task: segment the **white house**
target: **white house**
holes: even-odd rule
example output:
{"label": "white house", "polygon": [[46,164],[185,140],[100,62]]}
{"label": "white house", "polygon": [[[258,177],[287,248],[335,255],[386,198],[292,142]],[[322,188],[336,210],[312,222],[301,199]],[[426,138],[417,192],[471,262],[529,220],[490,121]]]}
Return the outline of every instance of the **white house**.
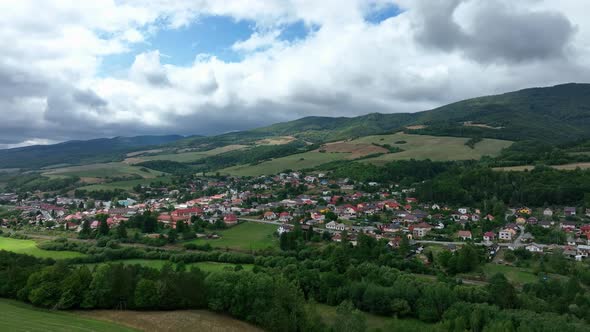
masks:
{"label": "white house", "polygon": [[334,222],[336,221],[332,221],[326,224],[326,226],[327,229],[338,231],[344,231],[346,228],[345,224],[339,223]]}
{"label": "white house", "polygon": [[524,248],[528,251],[534,253],[542,253],[543,251],[543,249],[539,246],[538,245],[533,243],[533,244],[528,245]]}

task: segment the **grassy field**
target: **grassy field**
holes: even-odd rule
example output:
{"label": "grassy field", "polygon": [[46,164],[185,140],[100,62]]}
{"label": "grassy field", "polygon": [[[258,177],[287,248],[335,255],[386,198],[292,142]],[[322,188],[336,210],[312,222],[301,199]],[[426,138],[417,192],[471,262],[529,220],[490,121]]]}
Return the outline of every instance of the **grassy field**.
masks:
{"label": "grassy field", "polygon": [[254,326],[227,316],[204,310],[151,311],[142,312],[138,311],[94,310],[96,311],[84,311],[77,313],[81,316],[96,319],[108,321],[135,328],[142,331],[168,331],[172,332],[181,331],[233,332],[256,332],[263,331]]}
{"label": "grassy field", "polygon": [[484,265],[483,270],[487,278],[491,277],[497,273],[501,273],[505,275],[507,279],[514,283],[520,284],[536,282],[539,278],[534,274],[530,268],[522,268],[491,263],[489,263]]}
{"label": "grassy field", "polygon": [[[424,331],[443,331],[438,325],[425,323],[414,319],[399,319],[374,315],[367,313],[363,313],[366,319],[367,327],[370,330],[395,331],[419,332]],[[315,309],[319,314],[323,321],[329,326],[333,325],[337,318],[336,307],[322,304],[315,304]]]}
{"label": "grassy field", "polygon": [[42,174],[49,177],[78,176],[84,178],[98,178],[134,176],[138,175],[144,178],[154,178],[163,174],[162,172],[147,169],[143,170],[139,167],[134,166],[119,162],[113,162],[109,163],[101,163],[67,167],[57,168],[49,170]]}
{"label": "grassy field", "polygon": [[117,324],[110,322],[102,321],[65,312],[52,311],[35,308],[29,305],[12,300],[0,299],[0,331],[37,331],[41,332],[76,331],[136,331],[136,330]]}
{"label": "grassy field", "polygon": [[277,226],[252,222],[245,222],[225,230],[220,231],[221,239],[198,239],[189,242],[201,244],[207,243],[216,248],[227,248],[237,250],[258,250],[276,246],[278,241],[274,234],[277,230]]}
{"label": "grassy field", "polygon": [[[551,167],[560,170],[574,170],[578,168],[583,169],[589,169],[590,167],[590,163],[586,162],[584,163],[573,163],[569,164],[557,165],[549,166]],[[499,167],[493,169],[495,170],[502,171],[522,171],[529,170],[529,171],[535,168],[535,166],[533,165],[526,165],[524,166]]]}
{"label": "grassy field", "polygon": [[[287,169],[293,169],[297,170],[316,167],[325,163],[338,160],[353,159],[376,153],[384,153],[383,155],[373,158],[365,159],[364,161],[380,165],[393,160],[422,159],[430,159],[439,161],[479,159],[485,155],[495,156],[499,154],[502,149],[510,146],[512,142],[503,140],[485,139],[475,145],[474,149],[465,145],[469,138],[431,136],[396,133],[397,134],[368,136],[353,140],[326,144],[319,150],[326,150],[326,152],[312,151],[274,159],[255,165],[242,165],[226,168],[219,171],[223,174],[228,174],[238,176],[253,176],[275,174]],[[390,154],[385,148],[374,146],[373,143],[381,145],[388,144],[402,149],[405,151]]]}
{"label": "grassy field", "polygon": [[129,190],[138,185],[148,185],[153,182],[159,182],[168,183],[171,181],[171,177],[167,176],[163,176],[165,177],[151,178],[131,180],[117,181],[108,183],[104,183],[96,184],[80,187],[79,189],[90,191],[107,190],[112,190],[116,189]]}
{"label": "grassy field", "polygon": [[[428,159],[440,161],[479,159],[485,155],[494,156],[499,154],[502,149],[510,146],[512,142],[503,140],[485,139],[475,145],[474,150],[464,144],[469,138],[447,137],[398,133],[391,135],[366,136],[350,142],[386,144],[403,149],[404,151],[396,153],[392,153],[365,160],[368,162],[379,164],[394,160],[421,159]],[[402,141],[407,143],[399,144],[395,143]]]}
{"label": "grassy field", "polygon": [[178,162],[192,162],[210,156],[219,154],[230,151],[242,149],[246,147],[245,145],[239,145],[235,144],[221,147],[206,151],[190,152],[186,152],[170,153],[170,151],[165,152],[161,154],[153,155],[139,156],[135,156],[132,158],[128,158],[126,162],[135,163],[139,163],[144,161],[159,160],[168,160]]}
{"label": "grassy field", "polygon": [[13,252],[21,254],[25,254],[41,258],[63,259],[79,257],[86,256],[83,254],[78,252],[68,251],[53,251],[43,250],[37,247],[37,242],[30,240],[24,240],[0,237],[0,250],[4,250]]}
{"label": "grassy field", "polygon": [[[213,262],[198,262],[196,263],[187,264],[185,268],[189,269],[194,266],[206,272],[217,272],[222,271],[227,268],[234,269],[238,264],[225,263]],[[133,265],[138,264],[143,266],[157,269],[161,269],[169,261],[165,260],[134,259],[133,259],[128,259],[124,260],[111,261],[110,263],[121,263],[129,265]],[[252,270],[253,266],[252,264],[241,264],[242,268],[247,271]],[[97,263],[95,264],[84,264],[87,266],[92,267],[103,263]]]}

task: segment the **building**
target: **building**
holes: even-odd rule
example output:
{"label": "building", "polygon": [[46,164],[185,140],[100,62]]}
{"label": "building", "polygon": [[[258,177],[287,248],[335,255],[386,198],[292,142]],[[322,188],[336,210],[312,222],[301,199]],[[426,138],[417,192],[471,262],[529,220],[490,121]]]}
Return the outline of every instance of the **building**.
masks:
{"label": "building", "polygon": [[328,223],[327,223],[325,227],[328,229],[336,231],[343,231],[347,228],[346,227],[344,224],[335,222],[336,221],[332,221]]}
{"label": "building", "polygon": [[487,242],[490,242],[494,240],[496,236],[495,233],[491,232],[485,232],[483,236],[483,240]]}
{"label": "building", "polygon": [[499,239],[503,241],[511,241],[512,239],[515,234],[514,230],[510,229],[504,229],[499,232]]}
{"label": "building", "polygon": [[534,253],[542,253],[543,251],[543,249],[538,245],[534,243],[529,245],[528,245],[524,248],[528,251]]}
{"label": "building", "polygon": [[432,226],[426,223],[423,222],[418,224],[411,227],[412,233],[412,235],[416,238],[421,238],[427,235],[427,234],[432,228]]}
{"label": "building", "polygon": [[565,216],[575,216],[576,214],[576,208],[574,207],[566,207],[565,206],[564,211]]}
{"label": "building", "polygon": [[467,239],[471,240],[472,239],[472,235],[471,231],[467,230],[461,230],[457,232],[457,237],[462,239],[463,240],[467,240]]}

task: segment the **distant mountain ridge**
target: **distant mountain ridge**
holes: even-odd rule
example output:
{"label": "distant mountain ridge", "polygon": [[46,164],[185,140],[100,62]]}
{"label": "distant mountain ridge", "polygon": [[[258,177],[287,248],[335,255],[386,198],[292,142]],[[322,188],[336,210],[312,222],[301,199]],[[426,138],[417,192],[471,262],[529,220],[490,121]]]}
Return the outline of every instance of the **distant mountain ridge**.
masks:
{"label": "distant mountain ridge", "polygon": [[123,153],[145,147],[160,145],[170,149],[189,148],[195,150],[207,150],[231,144],[252,144],[267,137],[292,136],[305,142],[320,143],[402,131],[412,133],[445,136],[476,137],[494,138],[517,141],[533,140],[556,144],[583,139],[590,139],[590,84],[570,83],[551,87],[531,88],[497,95],[474,98],[453,103],[431,110],[414,113],[399,113],[389,114],[373,113],[356,117],[326,117],[312,116],[255,129],[207,137],[199,136],[184,137],[180,136],[140,136],[132,138],[124,137],[86,141],[75,141],[52,145],[0,150],[0,168],[24,168],[41,167],[55,164],[108,161]]}

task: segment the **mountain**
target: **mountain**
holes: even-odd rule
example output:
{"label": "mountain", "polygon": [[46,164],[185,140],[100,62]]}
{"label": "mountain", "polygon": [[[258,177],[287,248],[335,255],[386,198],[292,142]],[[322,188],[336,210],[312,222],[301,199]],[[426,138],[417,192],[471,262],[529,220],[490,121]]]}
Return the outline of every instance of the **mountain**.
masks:
{"label": "mountain", "polygon": [[75,164],[110,161],[119,158],[127,153],[140,148],[146,148],[176,141],[184,138],[183,136],[175,135],[168,135],[166,136],[146,136],[126,137],[104,138],[85,141],[69,141],[52,145],[41,145],[24,147],[4,150],[0,150],[0,168],[40,168],[52,165],[61,164]]}
{"label": "mountain", "polygon": [[[195,151],[203,151],[229,145],[242,144],[256,145],[262,139],[280,136],[292,136],[302,141],[317,143],[355,138],[370,135],[390,133],[403,130],[410,133],[449,136],[496,138],[515,141],[530,140],[556,144],[590,138],[590,84],[579,84],[571,83],[551,87],[533,88],[497,95],[475,98],[457,102],[431,110],[414,113],[403,113],[387,114],[373,113],[356,117],[309,117],[255,129],[207,137],[195,136],[184,138],[180,136],[145,136],[126,138],[100,139],[88,141],[73,141],[55,145],[27,147],[0,151],[0,168],[36,168],[63,163],[74,164],[117,160],[121,160],[125,153],[156,145],[169,150],[189,149]],[[264,148],[266,154],[270,148]]]}

